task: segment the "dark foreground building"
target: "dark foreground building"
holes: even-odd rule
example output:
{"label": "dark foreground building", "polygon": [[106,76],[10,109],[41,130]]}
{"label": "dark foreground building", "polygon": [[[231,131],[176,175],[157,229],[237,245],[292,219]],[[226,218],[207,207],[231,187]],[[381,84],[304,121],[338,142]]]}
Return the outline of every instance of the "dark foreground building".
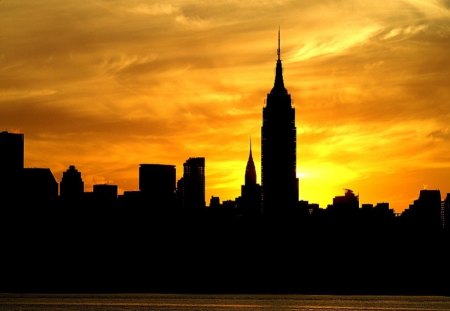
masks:
{"label": "dark foreground building", "polygon": [[12,201],[15,200],[18,193],[19,185],[18,185],[20,176],[24,167],[24,135],[22,134],[11,133],[4,131],[0,133],[0,206],[7,205]]}
{"label": "dark foreground building", "polygon": [[271,91],[267,96],[266,106],[263,109],[262,139],[261,143],[262,149],[262,193],[263,211],[267,214],[285,214],[296,206],[298,199],[298,180],[296,177],[296,139],[295,110],[291,104],[291,97],[284,85],[282,69],[282,65],[280,57],[280,37],[278,37],[278,55],[274,85]]}
{"label": "dark foreground building", "polygon": [[20,195],[18,199],[19,205],[21,207],[29,208],[44,207],[49,207],[54,205],[58,196],[58,184],[51,171],[49,168],[24,168],[20,178]]}
{"label": "dark foreground building", "polygon": [[63,205],[77,205],[81,204],[84,192],[84,183],[81,176],[81,172],[77,170],[74,165],[70,165],[68,169],[64,172],[60,184],[60,197]]}
{"label": "dark foreground building", "polygon": [[118,185],[102,184],[97,184],[93,186],[93,203],[96,208],[105,209],[112,208],[116,207],[117,203],[118,195]]}
{"label": "dark foreground building", "polygon": [[410,225],[421,229],[422,230],[438,230],[442,227],[441,218],[441,194],[439,190],[421,190],[420,193],[419,198],[411,205],[402,214],[403,221]]}
{"label": "dark foreground building", "polygon": [[182,208],[202,208],[206,206],[205,195],[205,157],[198,157],[196,158],[189,158],[183,165],[184,170],[183,176],[179,181],[177,187],[177,191],[178,201]]}
{"label": "dark foreground building", "polygon": [[24,167],[24,134],[11,133],[4,131],[0,133],[0,170],[1,174],[16,172],[22,170]]}
{"label": "dark foreground building", "polygon": [[252,154],[252,149],[250,143],[250,149],[249,156],[246,167],[245,176],[245,184],[241,186],[241,196],[239,204],[241,211],[246,214],[259,214],[261,211],[261,186],[257,182],[257,176]]}
{"label": "dark foreground building", "polygon": [[151,206],[160,208],[173,205],[175,197],[176,177],[176,169],[174,165],[152,164],[140,164],[139,171],[139,189],[142,193],[145,203]]}

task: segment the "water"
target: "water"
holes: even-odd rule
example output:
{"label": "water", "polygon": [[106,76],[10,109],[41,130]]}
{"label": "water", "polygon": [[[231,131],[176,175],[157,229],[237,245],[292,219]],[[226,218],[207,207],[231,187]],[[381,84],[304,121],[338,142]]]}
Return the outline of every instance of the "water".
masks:
{"label": "water", "polygon": [[319,296],[297,295],[182,295],[160,294],[101,294],[45,295],[35,294],[19,295],[1,294],[0,299],[0,311],[6,310],[29,311],[70,311],[74,310],[101,311],[112,310],[116,311],[143,310],[186,310],[193,311],[216,310],[231,310],[235,311],[250,310],[311,310],[315,311],[322,310],[330,311],[363,310],[450,310],[450,297],[444,297],[356,296]]}

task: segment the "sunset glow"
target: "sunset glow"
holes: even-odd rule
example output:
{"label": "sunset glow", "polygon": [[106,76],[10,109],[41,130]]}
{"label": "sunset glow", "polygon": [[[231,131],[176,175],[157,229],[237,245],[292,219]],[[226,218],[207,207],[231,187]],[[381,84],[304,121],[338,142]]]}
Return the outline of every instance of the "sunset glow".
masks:
{"label": "sunset glow", "polygon": [[283,63],[285,85],[292,97],[296,113],[297,139],[297,175],[300,180],[300,199],[326,206],[347,187],[360,194],[360,203],[389,202],[397,212],[404,210],[418,195],[420,188],[440,189],[442,193],[450,192],[450,2],[446,0],[373,1],[357,0],[283,1],[169,1],[119,0],[115,1],[3,0],[0,4],[0,128],[25,133],[25,167],[50,167],[58,181],[71,163],[81,170],[87,192],[96,183],[118,183],[120,191],[138,189],[138,164],[143,163],[176,164],[178,179],[182,174],[182,164],[189,157],[206,157],[206,201],[214,194],[224,200],[239,196],[249,150],[249,137],[253,142],[253,154],[260,183],[260,143],[263,105],[267,94],[273,86],[277,43],[277,30],[281,27],[281,56]]}

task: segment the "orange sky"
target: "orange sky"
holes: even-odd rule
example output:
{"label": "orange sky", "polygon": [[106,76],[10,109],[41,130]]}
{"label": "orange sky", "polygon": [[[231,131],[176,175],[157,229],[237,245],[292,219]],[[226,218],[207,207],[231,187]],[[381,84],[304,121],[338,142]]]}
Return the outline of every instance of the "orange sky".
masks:
{"label": "orange sky", "polygon": [[420,189],[441,189],[442,193],[450,192],[450,0],[372,1],[361,0],[275,1],[167,1],[121,0],[110,1],[46,0],[2,0],[0,4],[0,128],[25,133],[25,163],[27,167],[50,167],[59,182],[63,171],[72,163],[82,172],[87,191],[96,183],[115,183],[122,191],[138,189],[138,163],[176,164],[178,178],[182,173],[182,163],[190,156],[206,156],[207,203],[211,195],[219,195],[223,199],[232,199],[239,195],[248,155],[248,139],[252,135],[255,164],[260,178],[260,133],[262,108],[267,94],[273,85],[278,24],[282,31],[282,54],[285,82],[296,108],[298,175],[300,179],[300,198],[326,206],[347,187],[359,192],[362,203],[390,202],[397,211],[401,211],[417,197]]}

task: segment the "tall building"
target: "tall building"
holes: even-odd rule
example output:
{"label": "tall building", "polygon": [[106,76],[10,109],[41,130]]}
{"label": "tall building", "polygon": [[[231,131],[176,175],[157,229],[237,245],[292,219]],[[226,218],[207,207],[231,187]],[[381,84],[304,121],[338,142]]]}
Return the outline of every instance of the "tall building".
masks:
{"label": "tall building", "polygon": [[257,176],[252,154],[251,141],[250,143],[250,149],[249,156],[246,167],[245,176],[245,184],[241,188],[241,196],[239,206],[243,213],[249,213],[256,214],[260,213],[261,209],[261,188],[259,184],[257,184]]}
{"label": "tall building", "polygon": [[163,207],[172,206],[175,198],[176,178],[176,169],[174,165],[150,164],[140,164],[139,171],[139,189],[142,193],[147,203],[148,203],[152,206]]}
{"label": "tall building", "polygon": [[0,133],[0,172],[1,176],[8,175],[18,172],[24,168],[24,135],[22,134],[11,133],[4,131]]}
{"label": "tall building", "polygon": [[7,205],[16,200],[20,186],[18,185],[24,166],[24,135],[22,134],[11,133],[4,131],[0,133],[0,205]]}
{"label": "tall building", "polygon": [[250,147],[249,156],[246,167],[245,176],[245,185],[249,185],[248,186],[257,184],[257,179],[256,170],[252,154],[252,150],[251,141],[250,142]]}
{"label": "tall building", "polygon": [[183,164],[184,170],[183,176],[179,183],[179,188],[177,189],[180,199],[182,207],[187,208],[202,208],[206,206],[205,197],[205,157],[199,157],[197,158],[190,158]]}
{"label": "tall building", "polygon": [[81,176],[81,172],[76,169],[74,165],[70,165],[68,169],[64,172],[60,184],[60,196],[63,202],[67,204],[71,204],[71,203],[75,204],[80,203],[83,196],[84,190],[84,183]]}
{"label": "tall building", "polygon": [[291,101],[291,97],[284,85],[282,67],[282,63],[280,57],[280,32],[278,32],[278,48],[277,53],[278,57],[276,65],[275,79],[273,88],[267,96],[266,105],[263,109],[263,121],[261,133],[262,161],[262,200],[264,213],[269,214],[283,214],[296,206],[298,199],[298,180],[296,177],[296,139],[295,110],[292,106]]}

